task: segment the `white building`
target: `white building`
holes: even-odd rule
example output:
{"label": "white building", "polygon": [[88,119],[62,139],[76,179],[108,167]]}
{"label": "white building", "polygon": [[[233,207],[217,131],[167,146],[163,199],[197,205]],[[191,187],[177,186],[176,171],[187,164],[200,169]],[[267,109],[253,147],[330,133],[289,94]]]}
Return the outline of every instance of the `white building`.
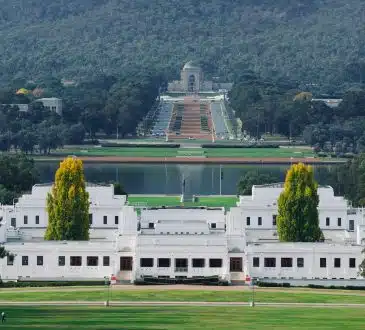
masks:
{"label": "white building", "polygon": [[325,237],[325,243],[279,243],[276,230],[277,199],[283,188],[281,184],[252,187],[252,196],[241,196],[237,206],[226,213],[223,208],[159,208],[143,209],[139,216],[133,207],[127,205],[125,196],[115,196],[111,185],[104,186],[87,184],[87,189],[90,194],[90,241],[44,242],[43,237],[47,224],[46,197],[52,184],[34,186],[31,194],[22,196],[14,205],[0,207],[0,241],[16,257],[0,260],[0,275],[3,280],[31,279],[36,280],[78,280],[98,279],[115,274],[121,282],[132,282],[143,277],[164,278],[186,278],[219,276],[222,280],[231,282],[242,281],[248,276],[270,281],[281,280],[288,281],[347,280],[353,283],[359,282],[358,267],[363,258],[360,251],[364,248],[365,234],[365,224],[363,210],[350,208],[344,198],[334,196],[332,187],[320,187],[318,191],[320,198],[319,209],[320,225]]}
{"label": "white building", "polygon": [[61,99],[53,97],[49,98],[41,98],[36,100],[37,102],[41,102],[45,108],[56,113],[61,116],[62,114],[62,99]]}

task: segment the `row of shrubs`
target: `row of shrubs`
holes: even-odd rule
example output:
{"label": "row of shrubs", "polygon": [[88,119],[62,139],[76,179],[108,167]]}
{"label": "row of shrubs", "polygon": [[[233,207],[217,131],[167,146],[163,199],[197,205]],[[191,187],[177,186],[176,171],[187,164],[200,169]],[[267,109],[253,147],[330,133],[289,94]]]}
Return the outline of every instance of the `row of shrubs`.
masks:
{"label": "row of shrubs", "polygon": [[129,148],[127,147],[134,148],[139,148],[137,147],[144,148],[179,148],[180,146],[180,144],[173,144],[169,143],[165,144],[160,144],[146,143],[142,144],[134,143],[103,143],[102,142],[101,147],[118,147]]}
{"label": "row of shrubs", "polygon": [[[333,285],[329,286],[310,284],[309,284],[305,287],[316,289],[330,289],[349,290],[365,290],[365,286],[335,286]],[[287,288],[293,286],[289,283],[282,283],[264,282],[259,281],[255,284],[260,287],[283,287]]]}
{"label": "row of shrubs", "polygon": [[351,159],[355,157],[355,154],[353,153],[338,154],[332,153],[329,154],[324,152],[318,152],[317,155],[319,157],[323,157],[340,158],[346,158]]}
{"label": "row of shrubs", "polygon": [[105,281],[56,281],[58,282],[52,281],[14,281],[4,282],[0,281],[0,287],[2,288],[23,287],[51,287],[72,286],[101,286],[106,284]]}
{"label": "row of shrubs", "polygon": [[216,144],[202,144],[202,148],[279,148],[279,145],[269,144],[226,144],[218,144],[214,143]]}

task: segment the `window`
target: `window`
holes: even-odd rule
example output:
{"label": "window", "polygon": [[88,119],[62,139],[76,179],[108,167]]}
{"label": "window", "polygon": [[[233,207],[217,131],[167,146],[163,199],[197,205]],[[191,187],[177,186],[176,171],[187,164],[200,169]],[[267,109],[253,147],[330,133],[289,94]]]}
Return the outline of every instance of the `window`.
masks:
{"label": "window", "polygon": [[140,261],[140,267],[153,267],[153,258],[141,258]]}
{"label": "window", "polygon": [[291,258],[281,258],[281,267],[284,268],[289,268],[293,267],[293,262],[292,264],[293,259]]}
{"label": "window", "polygon": [[262,217],[258,217],[258,226],[261,226],[262,224]]}
{"label": "window", "polygon": [[273,222],[273,226],[276,226],[277,224],[277,215],[273,215],[272,218]]}
{"label": "window", "polygon": [[234,257],[230,258],[230,271],[233,272],[241,272],[242,270],[242,258],[238,257]]}
{"label": "window", "polygon": [[103,266],[110,266],[110,257],[108,256],[104,256],[103,259]]}
{"label": "window", "polygon": [[158,267],[164,267],[169,268],[170,266],[170,259],[168,258],[159,258],[158,261]]}
{"label": "window", "polygon": [[106,225],[107,223],[107,216],[103,216],[103,224]]}
{"label": "window", "polygon": [[24,224],[28,224],[28,216],[26,215],[24,215]]}
{"label": "window", "polygon": [[149,223],[148,228],[150,229],[154,229],[154,223]]}
{"label": "window", "polygon": [[349,268],[356,268],[356,258],[349,258]]}
{"label": "window", "polygon": [[326,217],[326,226],[330,226],[330,218],[328,217]]}
{"label": "window", "polygon": [[334,258],[334,267],[336,268],[340,268],[341,266],[341,259],[339,258]]}
{"label": "window", "polygon": [[264,258],[264,267],[269,267],[273,268],[276,267],[276,258]]}
{"label": "window", "polygon": [[11,226],[15,228],[16,228],[16,218],[11,218]]}
{"label": "window", "polygon": [[58,266],[65,266],[65,262],[66,264],[65,260],[65,256],[59,256],[58,259]]}
{"label": "window", "polygon": [[253,257],[253,267],[260,267],[260,258],[258,257]]}
{"label": "window", "polygon": [[339,218],[337,220],[339,228],[341,225],[341,218]]}
{"label": "window", "polygon": [[93,223],[93,214],[89,214],[89,224],[92,225]]}
{"label": "window", "polygon": [[320,258],[320,268],[326,268],[326,258]]}
{"label": "window", "polygon": [[195,268],[204,268],[205,266],[205,259],[201,258],[196,258],[192,259],[192,267]]}
{"label": "window", "polygon": [[9,266],[13,266],[14,264],[14,256],[12,255],[8,255],[7,258],[7,265]]}
{"label": "window", "polygon": [[120,257],[120,270],[123,271],[131,271],[132,269],[133,262],[133,258],[131,257]]}
{"label": "window", "polygon": [[249,226],[250,226],[250,217],[246,217],[246,225]]}
{"label": "window", "polygon": [[209,259],[209,267],[214,268],[221,268],[222,266],[222,259]]}
{"label": "window", "polygon": [[349,231],[354,231],[354,220],[349,220]]}
{"label": "window", "polygon": [[81,266],[82,264],[82,257],[80,256],[71,256],[70,259],[70,266]]}
{"label": "window", "polygon": [[115,224],[118,225],[119,223],[119,216],[115,216]]}
{"label": "window", "polygon": [[35,218],[35,224],[37,224],[38,226],[39,222],[39,215],[36,215]]}
{"label": "window", "polygon": [[28,256],[22,256],[22,266],[28,266],[28,263],[29,259],[28,261]]}
{"label": "window", "polygon": [[175,259],[175,271],[178,272],[187,272],[188,270],[188,259],[184,258],[179,258]]}
{"label": "window", "polygon": [[297,267],[299,268],[303,268],[304,266],[304,258],[297,258]]}
{"label": "window", "polygon": [[216,229],[216,223],[212,223],[211,226],[212,229]]}
{"label": "window", "polygon": [[87,266],[98,266],[98,257],[96,256],[87,256]]}
{"label": "window", "polygon": [[43,256],[37,256],[37,266],[43,266]]}

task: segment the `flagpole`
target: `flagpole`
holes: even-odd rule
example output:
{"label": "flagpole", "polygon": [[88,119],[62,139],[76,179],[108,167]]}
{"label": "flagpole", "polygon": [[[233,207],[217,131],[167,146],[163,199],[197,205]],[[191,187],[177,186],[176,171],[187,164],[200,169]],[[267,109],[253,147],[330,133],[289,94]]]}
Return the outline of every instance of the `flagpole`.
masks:
{"label": "flagpole", "polygon": [[222,193],[222,167],[220,164],[220,196]]}

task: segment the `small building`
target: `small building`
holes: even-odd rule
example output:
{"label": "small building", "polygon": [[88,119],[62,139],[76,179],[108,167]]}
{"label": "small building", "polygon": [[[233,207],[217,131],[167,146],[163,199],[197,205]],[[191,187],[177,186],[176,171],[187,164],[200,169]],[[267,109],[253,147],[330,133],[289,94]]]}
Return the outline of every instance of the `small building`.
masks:
{"label": "small building", "polygon": [[50,98],[41,98],[36,100],[37,102],[41,102],[45,108],[46,108],[51,111],[55,112],[59,115],[61,116],[62,114],[62,99],[52,97]]}

